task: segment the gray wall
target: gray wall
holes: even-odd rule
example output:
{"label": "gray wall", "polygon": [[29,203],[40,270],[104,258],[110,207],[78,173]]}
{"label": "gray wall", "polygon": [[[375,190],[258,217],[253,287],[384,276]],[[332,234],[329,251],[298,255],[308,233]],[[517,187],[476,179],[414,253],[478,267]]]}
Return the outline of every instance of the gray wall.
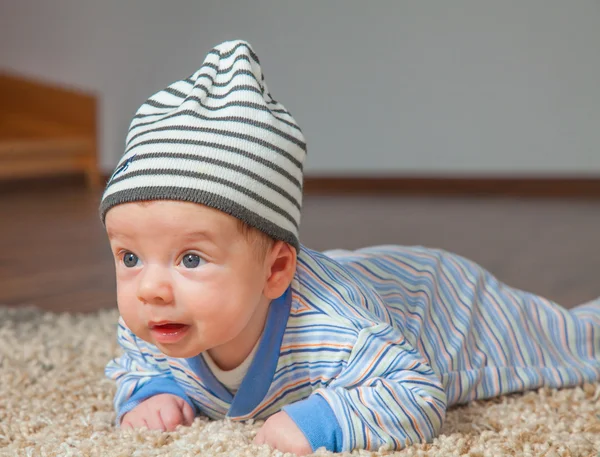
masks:
{"label": "gray wall", "polygon": [[476,174],[600,174],[600,4],[597,0],[401,1],[326,0],[322,1],[238,0],[22,0],[0,2],[0,68],[96,91],[101,99],[102,165],[108,172],[121,154],[129,120],[137,108],[149,95],[196,70],[212,46],[227,39],[242,38],[250,41],[261,58],[271,93],[292,112],[305,132],[309,145],[308,174],[425,174],[429,175]]}

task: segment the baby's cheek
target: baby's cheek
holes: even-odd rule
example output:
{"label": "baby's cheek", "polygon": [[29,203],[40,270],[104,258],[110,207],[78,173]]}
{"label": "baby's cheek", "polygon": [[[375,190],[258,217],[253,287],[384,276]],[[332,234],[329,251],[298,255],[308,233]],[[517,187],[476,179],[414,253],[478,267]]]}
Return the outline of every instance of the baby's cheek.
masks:
{"label": "baby's cheek", "polygon": [[143,319],[139,314],[139,308],[133,300],[132,302],[130,295],[123,293],[118,293],[117,299],[119,312],[128,328],[137,336],[147,341],[149,335]]}
{"label": "baby's cheek", "polygon": [[238,322],[238,316],[234,308],[229,300],[229,294],[226,292],[217,296],[204,296],[201,301],[195,303],[191,312],[195,323],[201,336],[208,339],[228,339],[231,333],[235,333]]}

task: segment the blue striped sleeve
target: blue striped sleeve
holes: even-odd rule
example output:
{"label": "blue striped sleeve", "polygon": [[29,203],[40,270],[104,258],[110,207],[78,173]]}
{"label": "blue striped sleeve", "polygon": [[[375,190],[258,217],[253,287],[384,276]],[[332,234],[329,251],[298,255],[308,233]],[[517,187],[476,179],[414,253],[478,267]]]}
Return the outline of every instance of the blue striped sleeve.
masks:
{"label": "blue striped sleeve", "polygon": [[446,410],[446,395],[438,377],[418,352],[408,343],[399,330],[386,324],[378,324],[361,330],[345,369],[327,387],[316,391],[328,404],[340,427],[343,442],[340,451],[348,451],[358,448],[370,450],[389,449],[401,449],[413,443],[429,442],[440,433]]}

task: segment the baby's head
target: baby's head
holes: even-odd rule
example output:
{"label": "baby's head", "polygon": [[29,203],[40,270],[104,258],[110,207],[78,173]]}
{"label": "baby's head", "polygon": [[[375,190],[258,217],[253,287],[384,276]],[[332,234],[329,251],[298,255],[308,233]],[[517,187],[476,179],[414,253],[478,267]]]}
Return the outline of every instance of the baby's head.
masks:
{"label": "baby's head", "polygon": [[295,271],[302,192],[302,168],[306,152],[304,137],[291,115],[269,95],[258,59],[247,42],[224,42],[209,53],[200,69],[186,80],[176,82],[153,96],[138,110],[131,124],[125,153],[107,186],[100,208],[116,261],[119,310],[126,324],[137,336],[156,345],[166,354],[175,357],[190,357],[208,349],[217,363],[233,366],[251,350],[262,330],[270,301],[282,295],[291,283]]}

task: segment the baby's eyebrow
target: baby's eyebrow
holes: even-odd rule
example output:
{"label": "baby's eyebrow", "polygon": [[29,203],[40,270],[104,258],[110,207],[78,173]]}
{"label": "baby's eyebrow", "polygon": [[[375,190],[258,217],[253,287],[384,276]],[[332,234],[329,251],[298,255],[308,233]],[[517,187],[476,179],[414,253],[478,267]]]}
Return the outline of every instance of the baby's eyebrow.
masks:
{"label": "baby's eyebrow", "polygon": [[119,232],[115,232],[111,230],[107,230],[107,234],[109,239],[118,238],[131,238],[127,235]]}
{"label": "baby's eyebrow", "polygon": [[202,238],[212,240],[214,240],[216,237],[215,233],[209,231],[201,230],[197,230],[199,231],[195,231],[187,233],[182,234],[182,237],[186,239],[195,239]]}

